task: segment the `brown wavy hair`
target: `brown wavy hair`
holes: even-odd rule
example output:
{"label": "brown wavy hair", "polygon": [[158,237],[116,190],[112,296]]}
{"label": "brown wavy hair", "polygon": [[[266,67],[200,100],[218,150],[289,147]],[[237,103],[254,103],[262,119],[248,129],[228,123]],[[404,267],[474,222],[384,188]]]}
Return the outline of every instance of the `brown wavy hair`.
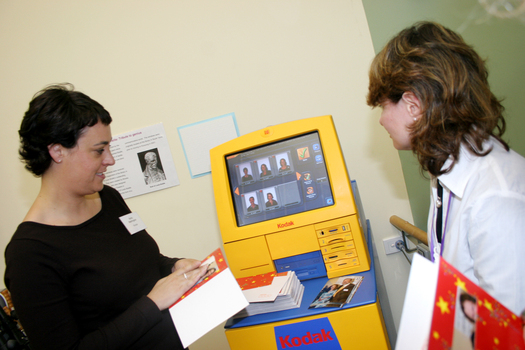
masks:
{"label": "brown wavy hair", "polygon": [[[367,100],[369,106],[376,107],[388,100],[397,104],[405,92],[411,92],[419,99],[422,115],[410,128],[412,150],[417,157],[423,171],[428,171],[431,175],[436,176],[449,172],[458,160],[461,143],[465,144],[471,152],[479,156],[486,156],[492,149],[482,152],[482,144],[492,135],[509,151],[509,146],[501,139],[506,127],[503,115],[504,107],[491,91],[488,82],[488,72],[484,61],[471,46],[467,45],[460,35],[437,23],[431,22],[419,22],[405,29],[392,39],[373,60],[369,73],[369,89]],[[451,155],[453,162],[448,168],[442,169],[444,164]]]}

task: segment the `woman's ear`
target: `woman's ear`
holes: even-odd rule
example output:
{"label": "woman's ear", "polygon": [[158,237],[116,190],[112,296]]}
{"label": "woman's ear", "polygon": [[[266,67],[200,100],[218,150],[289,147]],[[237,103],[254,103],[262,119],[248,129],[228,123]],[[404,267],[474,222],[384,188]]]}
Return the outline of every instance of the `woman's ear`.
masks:
{"label": "woman's ear", "polygon": [[421,114],[421,105],[419,100],[415,94],[411,92],[407,92],[403,93],[402,98],[406,104],[407,106],[408,111],[411,116],[416,119],[420,119],[419,118]]}
{"label": "woman's ear", "polygon": [[50,155],[54,162],[59,163],[61,163],[64,154],[63,150],[63,146],[59,144],[52,144],[48,146],[48,148]]}

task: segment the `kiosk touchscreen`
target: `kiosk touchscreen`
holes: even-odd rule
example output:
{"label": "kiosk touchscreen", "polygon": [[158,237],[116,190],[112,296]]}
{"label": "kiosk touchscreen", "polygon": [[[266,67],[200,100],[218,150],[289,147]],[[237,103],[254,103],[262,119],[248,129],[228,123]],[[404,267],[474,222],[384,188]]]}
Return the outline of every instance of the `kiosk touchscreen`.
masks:
{"label": "kiosk touchscreen", "polygon": [[301,280],[323,276],[335,277],[370,269],[369,258],[344,161],[331,115],[300,120],[269,127],[240,137],[219,146],[210,151],[215,199],[224,248],[231,270],[237,278],[250,276],[273,271],[294,270]]}
{"label": "kiosk touchscreen", "polygon": [[333,205],[334,201],[318,132],[312,132],[238,153],[227,157],[226,161],[232,202],[235,212],[237,226],[241,227],[247,225],[317,209]]}

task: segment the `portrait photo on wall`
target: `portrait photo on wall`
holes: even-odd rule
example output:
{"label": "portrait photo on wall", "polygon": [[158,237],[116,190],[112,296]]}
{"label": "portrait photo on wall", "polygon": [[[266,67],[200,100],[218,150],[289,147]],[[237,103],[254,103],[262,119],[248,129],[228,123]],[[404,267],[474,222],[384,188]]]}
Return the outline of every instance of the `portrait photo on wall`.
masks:
{"label": "portrait photo on wall", "polygon": [[150,185],[156,183],[166,180],[166,176],[163,170],[161,159],[160,160],[158,149],[157,148],[145,151],[137,153],[137,154],[141,167],[144,179],[146,185]]}
{"label": "portrait photo on wall", "polygon": [[345,276],[341,277],[333,278],[327,281],[314,300],[310,305],[309,308],[333,307],[340,308],[349,303],[356,292],[363,279],[363,276]]}

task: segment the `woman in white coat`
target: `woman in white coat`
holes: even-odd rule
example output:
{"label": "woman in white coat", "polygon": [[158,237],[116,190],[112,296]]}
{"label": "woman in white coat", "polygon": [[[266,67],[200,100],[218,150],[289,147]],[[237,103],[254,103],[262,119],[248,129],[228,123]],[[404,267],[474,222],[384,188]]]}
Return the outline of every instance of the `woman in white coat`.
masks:
{"label": "woman in white coat", "polygon": [[520,314],[525,308],[525,261],[522,256],[525,251],[525,159],[511,149],[501,137],[505,130],[504,107],[490,90],[485,62],[459,35],[437,23],[420,22],[402,31],[390,41],[375,58],[370,69],[367,102],[370,106],[383,108],[380,122],[390,134],[395,148],[399,150],[411,150],[417,158],[423,171],[431,175],[431,205],[428,223],[428,239],[433,260],[441,256],[516,314]]}

